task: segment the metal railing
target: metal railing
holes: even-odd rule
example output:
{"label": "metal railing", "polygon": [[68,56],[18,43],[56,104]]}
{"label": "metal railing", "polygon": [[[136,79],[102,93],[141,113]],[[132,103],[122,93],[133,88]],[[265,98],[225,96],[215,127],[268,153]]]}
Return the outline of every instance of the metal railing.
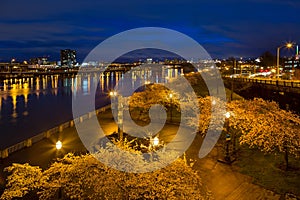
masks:
{"label": "metal railing", "polygon": [[268,79],[250,78],[233,78],[225,77],[228,81],[228,79],[232,79],[236,81],[245,82],[260,84],[269,85],[279,86],[283,87],[300,88],[300,81],[298,80],[288,80],[272,79]]}
{"label": "metal railing", "polygon": [[52,128],[47,131],[43,132],[25,140],[6,148],[2,150],[0,150],[0,158],[5,158],[9,156],[12,153],[22,149],[26,147],[30,147],[31,145],[51,136],[52,135],[56,133],[62,132],[65,129],[74,126],[74,122],[78,123],[91,118],[92,117],[96,114],[96,115],[100,113],[104,112],[109,109],[110,109],[111,105],[107,105],[96,110],[83,115],[70,121],[64,123],[58,126]]}

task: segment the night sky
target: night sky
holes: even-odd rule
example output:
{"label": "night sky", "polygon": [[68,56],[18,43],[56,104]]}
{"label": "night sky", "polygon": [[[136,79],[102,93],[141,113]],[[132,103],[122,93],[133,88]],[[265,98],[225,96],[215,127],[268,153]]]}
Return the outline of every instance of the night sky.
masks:
{"label": "night sky", "polygon": [[[225,58],[230,56],[239,57],[255,57],[260,55],[265,51],[270,51],[275,54],[276,48],[288,41],[300,43],[300,17],[299,13],[300,7],[300,1],[296,0],[246,0],[242,1],[232,0],[205,0],[201,1],[191,0],[180,1],[174,0],[170,1],[156,0],[145,1],[139,0],[114,1],[110,0],[93,1],[89,0],[53,0],[49,1],[33,0],[22,1],[14,0],[2,0],[0,4],[0,62],[8,60],[14,57],[19,60],[42,56],[50,56],[50,60],[59,60],[59,50],[69,48],[77,50],[79,62],[83,60],[90,50],[110,36],[129,29],[141,27],[162,27],[176,30],[189,36],[201,44],[213,58]],[[294,51],[282,50],[284,54],[292,55]]]}

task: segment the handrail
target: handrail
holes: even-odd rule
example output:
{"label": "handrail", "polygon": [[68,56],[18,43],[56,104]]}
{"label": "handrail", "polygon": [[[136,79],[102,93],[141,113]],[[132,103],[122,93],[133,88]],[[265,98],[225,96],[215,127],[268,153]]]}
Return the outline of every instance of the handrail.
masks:
{"label": "handrail", "polygon": [[83,115],[77,118],[63,123],[50,129],[49,130],[38,134],[16,144],[6,148],[2,150],[0,150],[0,158],[5,158],[9,156],[9,154],[22,149],[26,147],[30,147],[31,145],[40,141],[43,139],[48,138],[52,135],[56,133],[61,132],[65,129],[74,126],[74,121],[79,122],[89,119],[93,117],[93,113],[98,114],[104,112],[109,109],[110,109],[111,105],[110,104]]}
{"label": "handrail", "polygon": [[259,84],[271,85],[287,87],[296,88],[300,88],[300,80],[281,80],[267,79],[249,78],[241,78],[235,77],[231,78],[227,77],[223,77],[227,79],[232,79],[237,81],[246,82],[254,83]]}

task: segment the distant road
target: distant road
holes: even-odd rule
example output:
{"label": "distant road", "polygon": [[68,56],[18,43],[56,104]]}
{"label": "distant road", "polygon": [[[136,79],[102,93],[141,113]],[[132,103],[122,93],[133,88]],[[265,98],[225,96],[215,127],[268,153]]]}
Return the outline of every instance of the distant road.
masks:
{"label": "distant road", "polygon": [[234,78],[226,77],[222,77],[228,81],[229,80],[233,80],[236,82],[245,82],[258,84],[271,85],[281,87],[287,87],[296,88],[300,88],[300,80],[283,80],[279,79],[263,78],[250,78],[238,77]]}
{"label": "distant road", "polygon": [[[60,75],[73,76],[77,74],[79,70],[77,69],[50,69],[46,71],[22,71],[4,72],[0,72],[0,78],[4,79],[11,78],[23,78],[40,76],[49,75]],[[129,70],[129,68],[122,67],[118,67],[116,68],[109,68],[105,69],[99,68],[92,68],[82,69],[79,71],[85,73],[106,72],[125,72]]]}

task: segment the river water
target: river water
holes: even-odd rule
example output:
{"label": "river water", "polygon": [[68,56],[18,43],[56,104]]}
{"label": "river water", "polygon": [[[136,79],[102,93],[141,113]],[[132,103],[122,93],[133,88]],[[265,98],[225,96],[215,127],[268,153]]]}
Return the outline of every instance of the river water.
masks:
{"label": "river water", "polygon": [[[72,94],[75,89],[74,87],[75,77],[66,77],[58,75],[51,76],[44,76],[32,78],[12,79],[5,80],[0,82],[0,149],[10,146],[49,129],[72,119]],[[110,74],[105,76],[101,76],[101,84],[99,84],[99,89],[97,93],[97,107],[100,107],[110,103],[110,100],[107,96],[108,91],[116,84],[116,78],[122,74]],[[88,95],[92,81],[87,78],[80,79],[81,83],[77,83],[77,92],[85,93]]]}
{"label": "river water", "polygon": [[[110,103],[109,92],[124,75],[120,72],[113,72],[109,73],[95,73],[88,75],[73,77],[68,77],[60,75],[50,75],[31,78],[12,79],[0,80],[0,150],[15,144],[40,133],[72,119],[72,97],[75,95],[89,95],[93,85],[97,84],[97,90],[95,98],[95,107],[98,108]],[[166,68],[159,71],[159,78],[163,77],[167,80],[180,74],[179,70],[170,68]],[[141,70],[138,74],[142,79],[138,80],[135,76],[131,76],[133,82],[141,81],[145,83],[148,77],[153,76],[152,72]]]}

